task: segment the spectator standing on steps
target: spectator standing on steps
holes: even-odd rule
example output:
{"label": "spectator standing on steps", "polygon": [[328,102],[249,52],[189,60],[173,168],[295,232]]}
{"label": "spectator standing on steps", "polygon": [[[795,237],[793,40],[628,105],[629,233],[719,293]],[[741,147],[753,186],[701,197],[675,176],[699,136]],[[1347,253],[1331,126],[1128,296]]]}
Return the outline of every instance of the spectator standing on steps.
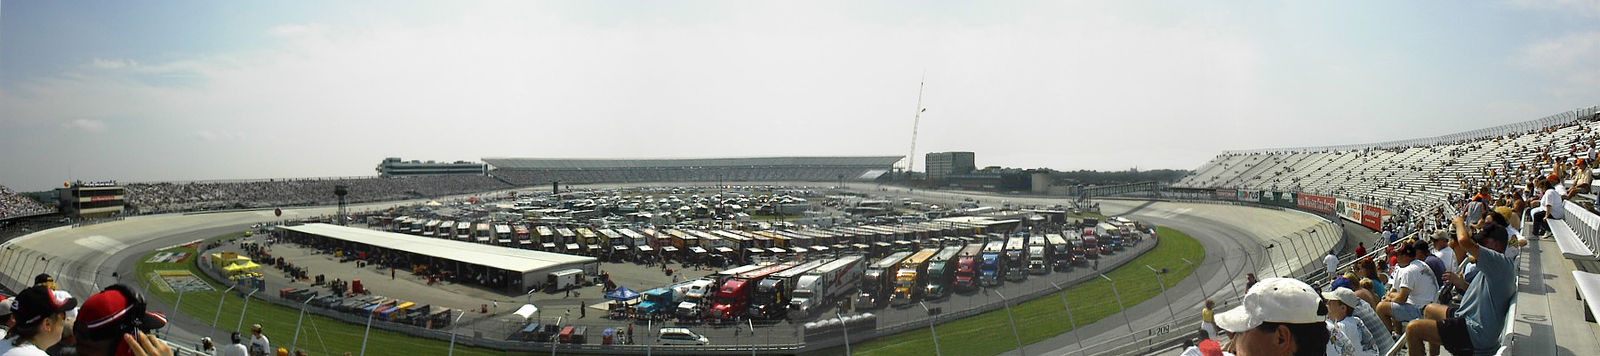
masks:
{"label": "spectator standing on steps", "polygon": [[233,332],[230,336],[231,343],[219,349],[216,355],[219,356],[250,356],[247,348],[243,343],[242,337],[239,332]]}
{"label": "spectator standing on steps", "polygon": [[1325,265],[1325,270],[1327,278],[1331,280],[1339,276],[1336,274],[1339,261],[1333,250],[1330,250],[1326,256],[1322,259]]}
{"label": "spectator standing on steps", "polygon": [[274,352],[267,337],[263,333],[261,324],[253,324],[251,327],[251,332],[252,334],[250,342],[249,349],[251,356],[271,356]]}

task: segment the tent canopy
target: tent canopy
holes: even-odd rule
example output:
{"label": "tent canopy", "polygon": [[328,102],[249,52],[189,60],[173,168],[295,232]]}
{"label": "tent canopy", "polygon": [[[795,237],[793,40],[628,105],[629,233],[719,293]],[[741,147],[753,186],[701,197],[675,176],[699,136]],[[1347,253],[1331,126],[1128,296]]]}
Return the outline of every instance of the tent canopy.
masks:
{"label": "tent canopy", "polygon": [[539,308],[533,304],[525,304],[512,314],[522,317],[524,319],[529,319],[538,312]]}
{"label": "tent canopy", "polygon": [[610,300],[623,301],[638,298],[640,294],[623,286],[620,286],[610,292],[605,293],[605,298]]}

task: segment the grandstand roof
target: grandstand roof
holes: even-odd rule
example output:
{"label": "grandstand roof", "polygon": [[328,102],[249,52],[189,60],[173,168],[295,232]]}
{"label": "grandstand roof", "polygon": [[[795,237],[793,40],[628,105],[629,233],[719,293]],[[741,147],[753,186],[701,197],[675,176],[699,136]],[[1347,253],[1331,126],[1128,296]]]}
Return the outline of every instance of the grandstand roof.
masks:
{"label": "grandstand roof", "polygon": [[782,166],[839,166],[888,167],[901,160],[904,156],[857,156],[853,157],[774,157],[728,158],[664,159],[570,159],[548,158],[482,158],[483,161],[499,169],[605,169],[628,168],[681,168],[704,167]]}
{"label": "grandstand roof", "polygon": [[445,259],[523,273],[535,271],[568,264],[597,262],[596,258],[539,251],[510,248],[443,239],[425,237],[319,223],[305,225],[281,227],[283,229],[330,238]]}

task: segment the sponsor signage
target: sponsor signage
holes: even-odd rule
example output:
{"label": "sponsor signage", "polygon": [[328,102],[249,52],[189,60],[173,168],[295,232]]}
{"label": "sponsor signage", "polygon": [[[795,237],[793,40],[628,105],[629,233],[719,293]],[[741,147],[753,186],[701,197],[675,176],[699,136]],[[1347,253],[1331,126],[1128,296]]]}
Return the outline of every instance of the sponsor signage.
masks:
{"label": "sponsor signage", "polygon": [[85,182],[81,181],[76,184],[80,187],[113,187],[117,186],[117,182],[113,180],[111,181],[97,181]]}
{"label": "sponsor signage", "polygon": [[1360,223],[1364,208],[1364,204],[1357,202],[1344,199],[1337,199],[1336,213],[1342,218],[1353,222]]}
{"label": "sponsor signage", "polygon": [[1261,200],[1275,206],[1290,208],[1295,208],[1297,203],[1292,193],[1286,192],[1264,192]]}
{"label": "sponsor signage", "polygon": [[1338,204],[1334,198],[1302,193],[1296,194],[1297,208],[1327,214],[1334,213]]}
{"label": "sponsor signage", "polygon": [[1237,198],[1238,191],[1233,189],[1217,189],[1216,192],[1215,198],[1221,200],[1236,200]]}
{"label": "sponsor signage", "polygon": [[1364,226],[1374,230],[1382,230],[1382,219],[1385,214],[1384,210],[1375,206],[1365,205],[1362,212],[1360,223]]}
{"label": "sponsor signage", "polygon": [[1259,202],[1261,197],[1261,191],[1239,190],[1237,195],[1239,201],[1254,202]]}

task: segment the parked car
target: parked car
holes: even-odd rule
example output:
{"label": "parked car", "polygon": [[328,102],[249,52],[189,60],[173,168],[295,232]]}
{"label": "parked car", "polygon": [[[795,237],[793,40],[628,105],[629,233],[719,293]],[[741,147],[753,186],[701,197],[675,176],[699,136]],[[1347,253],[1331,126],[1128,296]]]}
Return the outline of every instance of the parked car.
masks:
{"label": "parked car", "polygon": [[709,345],[709,340],[705,336],[697,334],[686,328],[661,328],[657,339],[657,343],[662,344],[689,345]]}

